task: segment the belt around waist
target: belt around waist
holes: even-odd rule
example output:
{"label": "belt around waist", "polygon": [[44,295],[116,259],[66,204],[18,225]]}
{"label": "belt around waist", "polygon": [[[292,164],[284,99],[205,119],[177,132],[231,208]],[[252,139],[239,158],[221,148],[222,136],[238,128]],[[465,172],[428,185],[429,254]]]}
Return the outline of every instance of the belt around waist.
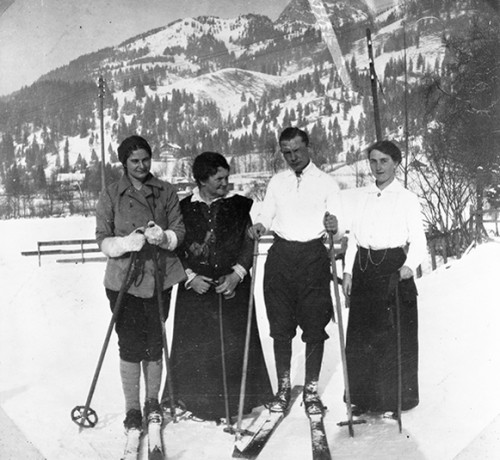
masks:
{"label": "belt around waist", "polygon": [[320,238],[315,239],[303,242],[304,241],[287,240],[277,235],[275,235],[275,243],[294,245],[301,246],[313,245],[322,244],[322,239]]}
{"label": "belt around waist", "polygon": [[402,247],[385,248],[379,249],[367,248],[360,246],[358,246],[358,250],[363,253],[375,253],[375,254],[379,253],[383,253],[400,251],[404,251],[404,248]]}

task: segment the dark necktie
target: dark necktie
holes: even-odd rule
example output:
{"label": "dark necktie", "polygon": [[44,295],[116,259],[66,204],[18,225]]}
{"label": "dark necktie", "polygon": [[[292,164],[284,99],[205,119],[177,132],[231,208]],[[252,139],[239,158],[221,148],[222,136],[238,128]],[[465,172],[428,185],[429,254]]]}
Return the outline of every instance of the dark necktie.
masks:
{"label": "dark necktie", "polygon": [[301,182],[302,176],[302,172],[304,171],[295,171],[295,173],[297,180],[297,191],[299,188],[299,186]]}

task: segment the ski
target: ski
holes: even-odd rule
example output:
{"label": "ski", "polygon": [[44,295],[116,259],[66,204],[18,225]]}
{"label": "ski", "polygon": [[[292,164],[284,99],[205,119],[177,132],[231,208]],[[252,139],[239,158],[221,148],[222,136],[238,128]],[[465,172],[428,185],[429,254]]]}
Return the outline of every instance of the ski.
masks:
{"label": "ski", "polygon": [[236,458],[253,458],[262,448],[286,414],[282,412],[272,412],[265,408],[260,415],[245,429],[239,438],[235,442],[233,457]]}
{"label": "ski", "polygon": [[[233,458],[241,458],[252,459],[256,458],[278,426],[290,411],[282,412],[271,412],[269,409],[265,408],[237,436],[234,446],[233,454]],[[297,397],[302,391],[302,386],[295,386],[291,391],[290,409]]]}
{"label": "ski", "polygon": [[325,431],[323,420],[323,414],[313,414],[308,416],[310,424],[311,439],[312,455],[313,460],[331,460],[331,456]]}
{"label": "ski", "polygon": [[162,419],[160,414],[151,416],[148,422],[148,427],[147,431],[148,437],[148,460],[164,460],[165,458],[162,440]]}
{"label": "ski", "polygon": [[120,460],[136,460],[139,458],[139,454],[141,441],[142,432],[140,429],[133,428],[126,430],[126,442],[124,452]]}

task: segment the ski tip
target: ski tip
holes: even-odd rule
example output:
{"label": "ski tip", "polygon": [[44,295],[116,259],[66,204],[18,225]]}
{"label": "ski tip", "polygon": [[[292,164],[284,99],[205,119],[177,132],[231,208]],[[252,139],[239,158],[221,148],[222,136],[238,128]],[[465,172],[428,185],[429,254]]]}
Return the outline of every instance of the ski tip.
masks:
{"label": "ski tip", "polygon": [[165,456],[163,451],[160,449],[156,447],[148,453],[148,460],[165,460]]}
{"label": "ski tip", "polygon": [[243,459],[252,460],[256,458],[262,446],[254,444],[247,446],[244,450],[240,451],[237,447],[234,447],[232,455],[232,458],[239,459]]}
{"label": "ski tip", "polygon": [[251,443],[251,440],[250,442],[246,440],[239,440],[241,441],[236,441],[234,444],[234,451],[236,452],[243,453],[248,447]]}
{"label": "ski tip", "polygon": [[234,447],[232,455],[232,458],[237,458],[239,459],[246,458],[246,457],[243,453],[239,451],[237,447]]}

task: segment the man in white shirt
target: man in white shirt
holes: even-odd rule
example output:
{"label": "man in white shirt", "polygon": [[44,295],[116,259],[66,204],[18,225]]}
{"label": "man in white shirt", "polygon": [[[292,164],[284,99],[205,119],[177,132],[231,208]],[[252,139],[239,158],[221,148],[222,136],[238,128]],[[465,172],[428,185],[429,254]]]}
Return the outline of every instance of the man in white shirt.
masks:
{"label": "man in white shirt", "polygon": [[333,178],[316,167],[310,159],[308,134],[293,126],[281,132],[279,143],[282,154],[290,169],[276,174],[269,183],[261,209],[248,233],[253,239],[258,238],[268,230],[274,231],[275,240],[267,255],[264,278],[264,296],[270,328],[270,334],[274,341],[274,351],[278,381],[278,391],[268,406],[271,411],[282,412],[287,410],[290,400],[291,385],[290,368],[292,349],[292,341],[298,325],[302,330],[302,339],[306,344],[305,382],[303,395],[305,408],[308,414],[322,413],[324,408],[318,393],[318,383],[325,341],[328,337],[325,328],[332,316],[333,309],[330,288],[331,275],[328,254],[322,240],[325,233],[324,220],[327,215],[334,226],[334,233],[338,232],[337,217],[341,208],[339,188]]}

